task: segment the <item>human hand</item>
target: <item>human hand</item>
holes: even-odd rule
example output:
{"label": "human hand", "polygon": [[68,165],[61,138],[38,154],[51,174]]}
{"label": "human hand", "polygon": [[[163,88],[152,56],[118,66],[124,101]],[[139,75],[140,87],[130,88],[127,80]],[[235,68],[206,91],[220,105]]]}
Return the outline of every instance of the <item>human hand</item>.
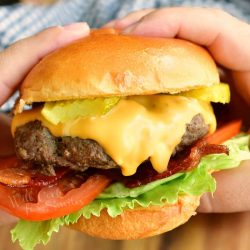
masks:
{"label": "human hand", "polygon": [[[249,126],[250,88],[250,26],[221,10],[204,8],[180,8],[166,8],[155,10],[144,10],[132,13],[124,18],[110,22],[105,26],[115,28],[121,30],[121,33],[154,37],[177,38],[188,40],[207,48],[219,66],[223,68],[224,79],[231,84],[232,101],[226,113],[227,117],[236,118],[241,117]],[[238,168],[220,172],[214,174],[217,181],[217,189],[214,195],[206,194],[202,197],[198,212],[230,212],[250,210],[250,201],[249,197],[250,183],[250,161],[244,163]]]}
{"label": "human hand", "polygon": [[[51,27],[31,37],[26,38],[17,42],[2,52],[0,54],[0,73],[1,77],[0,84],[0,104],[1,106],[17,88],[19,84],[34,65],[38,63],[39,60],[47,54],[77,39],[79,39],[89,34],[89,26],[85,23],[76,23],[63,27]],[[0,158],[3,157],[8,156],[14,153],[13,145],[12,141],[13,141],[10,131],[11,118],[4,114],[0,114]],[[0,224],[4,224],[14,222],[15,218],[0,211]]]}
{"label": "human hand", "polygon": [[0,107],[16,89],[26,75],[35,64],[37,64],[40,59],[51,52],[73,41],[81,38],[89,34],[89,26],[85,23],[77,23],[62,27],[52,27],[45,30],[33,36],[26,38],[15,43],[4,51],[0,52],[0,73],[1,77],[0,86]]}

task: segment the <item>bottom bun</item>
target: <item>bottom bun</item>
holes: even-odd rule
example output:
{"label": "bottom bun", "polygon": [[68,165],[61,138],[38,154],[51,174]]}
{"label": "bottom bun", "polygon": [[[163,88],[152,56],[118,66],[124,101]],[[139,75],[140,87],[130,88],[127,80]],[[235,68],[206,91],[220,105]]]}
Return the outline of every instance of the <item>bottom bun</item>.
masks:
{"label": "bottom bun", "polygon": [[71,227],[92,236],[106,239],[121,240],[141,239],[163,233],[171,230],[186,222],[191,216],[196,214],[195,211],[199,204],[200,197],[194,196],[181,196],[177,203],[160,206],[153,206],[145,208],[141,207],[126,210],[120,215],[114,218],[109,216],[106,210],[102,210],[100,217],[92,216],[89,220],[82,217],[79,220],[76,224],[71,225]]}

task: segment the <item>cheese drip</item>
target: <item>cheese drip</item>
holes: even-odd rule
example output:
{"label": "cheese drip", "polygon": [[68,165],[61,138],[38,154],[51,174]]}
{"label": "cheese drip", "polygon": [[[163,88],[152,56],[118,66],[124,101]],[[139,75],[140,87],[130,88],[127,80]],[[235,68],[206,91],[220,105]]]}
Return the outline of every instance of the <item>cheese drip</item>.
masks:
{"label": "cheese drip", "polygon": [[211,105],[207,102],[200,101],[196,99],[181,96],[159,95],[153,95],[149,96],[134,96],[121,99],[117,105],[110,111],[106,114],[102,116],[87,118],[79,118],[72,122],[61,123],[54,125],[45,119],[41,114],[41,109],[39,108],[23,112],[14,117],[12,125],[13,135],[17,127],[21,126],[30,121],[39,120],[43,125],[49,129],[54,136],[60,137],[67,136],[78,137],[84,139],[92,139],[96,141],[103,147],[105,151],[121,168],[123,175],[127,176],[132,175],[136,172],[138,166],[144,161],[148,159],[150,160],[154,169],[159,172],[165,171],[174,148],[179,144],[188,124],[196,114],[202,114],[206,124],[210,124],[210,133],[214,131],[216,127],[216,122]]}

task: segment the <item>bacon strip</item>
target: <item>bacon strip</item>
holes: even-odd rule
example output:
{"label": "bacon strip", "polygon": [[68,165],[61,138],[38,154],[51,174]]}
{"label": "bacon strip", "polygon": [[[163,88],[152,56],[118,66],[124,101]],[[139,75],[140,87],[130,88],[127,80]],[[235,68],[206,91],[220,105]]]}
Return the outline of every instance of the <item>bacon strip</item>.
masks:
{"label": "bacon strip", "polygon": [[29,183],[31,178],[30,179],[30,175],[26,170],[15,168],[6,168],[4,169],[0,169],[0,182],[7,185],[16,186],[21,186],[25,185]]}
{"label": "bacon strip", "polygon": [[27,187],[44,187],[52,184],[55,183],[63,177],[69,170],[65,168],[58,169],[55,176],[47,176],[40,173],[39,174],[39,170],[35,170],[27,168],[25,168],[25,164],[21,162],[19,162],[17,158],[16,161],[12,163],[16,163],[11,165],[12,167],[0,169],[0,183],[10,186],[14,187],[18,187],[22,188]]}
{"label": "bacon strip", "polygon": [[209,144],[206,140],[202,139],[190,146],[185,150],[185,154],[170,159],[167,170],[162,173],[156,172],[152,167],[151,163],[148,161],[142,164],[138,169],[136,174],[130,177],[125,177],[121,180],[124,184],[126,186],[130,188],[137,187],[159,179],[165,178],[179,172],[184,172],[189,171],[195,168],[199,163],[202,157],[209,154],[222,154],[220,153],[230,154],[228,149],[225,145],[221,145]]}

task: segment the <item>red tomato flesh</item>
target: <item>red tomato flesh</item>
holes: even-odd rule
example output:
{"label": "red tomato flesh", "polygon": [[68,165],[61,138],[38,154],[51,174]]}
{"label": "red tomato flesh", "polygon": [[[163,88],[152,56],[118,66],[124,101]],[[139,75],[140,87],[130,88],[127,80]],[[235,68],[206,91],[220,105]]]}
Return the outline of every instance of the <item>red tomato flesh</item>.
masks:
{"label": "red tomato flesh", "polygon": [[240,132],[242,125],[242,121],[240,120],[236,120],[232,121],[223,125],[216,130],[213,134],[207,136],[206,139],[207,142],[213,144],[221,144],[227,140],[235,136]]}

